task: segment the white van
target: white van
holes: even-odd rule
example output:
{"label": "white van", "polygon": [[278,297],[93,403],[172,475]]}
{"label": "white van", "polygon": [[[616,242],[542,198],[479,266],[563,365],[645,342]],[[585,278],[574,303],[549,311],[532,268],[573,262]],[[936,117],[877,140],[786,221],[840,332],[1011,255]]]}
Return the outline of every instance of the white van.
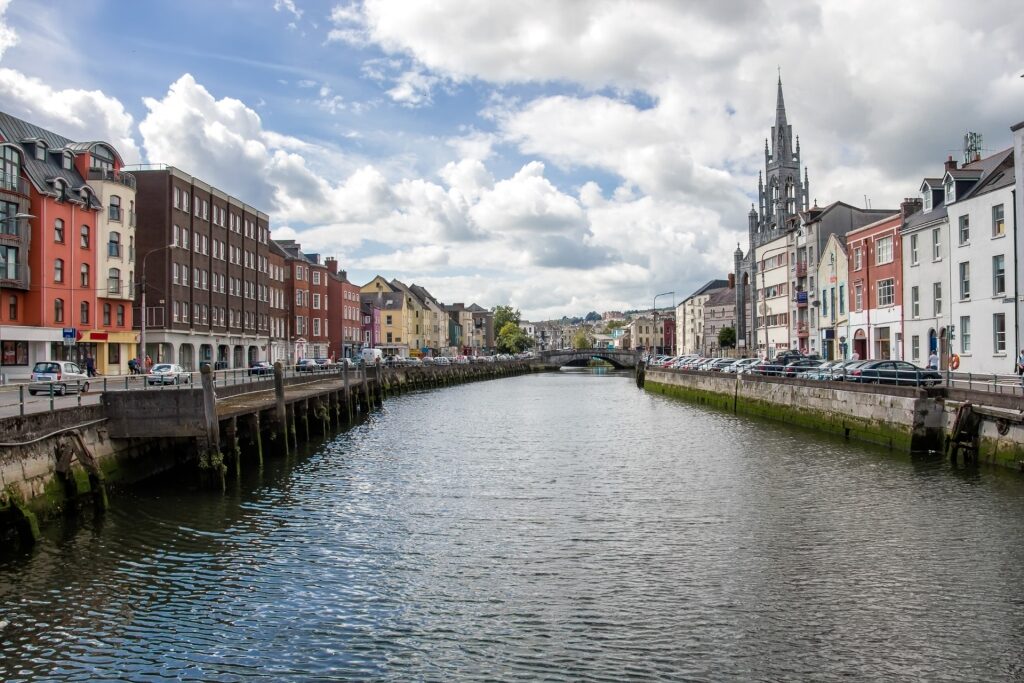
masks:
{"label": "white van", "polygon": [[381,349],[377,348],[364,348],[361,352],[361,358],[364,363],[371,365],[379,361],[383,363],[383,353]]}

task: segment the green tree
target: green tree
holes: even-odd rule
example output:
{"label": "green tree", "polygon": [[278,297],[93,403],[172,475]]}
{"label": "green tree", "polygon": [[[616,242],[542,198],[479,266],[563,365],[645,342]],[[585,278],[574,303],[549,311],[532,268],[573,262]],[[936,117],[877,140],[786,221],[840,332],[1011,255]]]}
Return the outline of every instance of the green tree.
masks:
{"label": "green tree", "polygon": [[511,305],[498,305],[493,309],[494,319],[494,330],[501,331],[508,322],[513,322],[518,327],[522,315],[518,309],[513,309]]}
{"label": "green tree", "polygon": [[621,328],[626,326],[626,321],[622,320],[610,320],[606,325],[606,330],[610,332],[610,331]]}
{"label": "green tree", "polygon": [[592,348],[594,344],[594,340],[591,334],[586,329],[580,329],[574,336],[572,342],[573,349],[585,349]]}
{"label": "green tree", "polygon": [[533,346],[533,340],[521,330],[518,324],[512,321],[508,321],[501,327],[497,336],[496,343],[499,352],[504,353],[520,353]]}
{"label": "green tree", "polygon": [[720,348],[734,348],[736,343],[736,338],[735,329],[732,327],[723,327],[718,334],[718,343]]}
{"label": "green tree", "polygon": [[590,311],[585,317],[585,322],[593,322],[600,321],[603,317],[595,311]]}

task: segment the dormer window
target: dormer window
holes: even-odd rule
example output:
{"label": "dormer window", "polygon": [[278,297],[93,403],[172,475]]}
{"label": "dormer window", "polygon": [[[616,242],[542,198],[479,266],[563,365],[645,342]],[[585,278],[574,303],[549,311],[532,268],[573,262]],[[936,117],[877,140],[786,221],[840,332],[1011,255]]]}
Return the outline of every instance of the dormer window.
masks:
{"label": "dormer window", "polygon": [[948,205],[955,201],[955,184],[952,178],[948,177],[945,184],[945,203]]}
{"label": "dormer window", "polygon": [[36,142],[35,147],[35,160],[45,161],[46,147],[44,143],[40,142]]}
{"label": "dormer window", "polygon": [[923,194],[923,211],[927,212],[932,209],[932,193],[930,188],[926,188]]}
{"label": "dormer window", "polygon": [[65,152],[62,156],[62,168],[65,170],[72,170],[72,156],[69,152]]}

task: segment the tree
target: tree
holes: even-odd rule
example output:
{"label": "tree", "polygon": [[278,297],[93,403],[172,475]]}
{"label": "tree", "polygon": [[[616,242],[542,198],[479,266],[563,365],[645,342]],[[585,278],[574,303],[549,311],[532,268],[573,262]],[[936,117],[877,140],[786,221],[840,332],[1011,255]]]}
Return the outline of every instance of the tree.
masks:
{"label": "tree", "polygon": [[736,338],[735,329],[732,327],[723,327],[718,334],[718,343],[720,348],[734,348],[736,343]]}
{"label": "tree", "polygon": [[499,352],[504,353],[520,353],[533,346],[533,340],[521,330],[517,323],[510,320],[503,325],[500,329],[496,339],[496,344]]}
{"label": "tree", "polygon": [[508,322],[514,322],[517,328],[521,318],[521,312],[517,309],[513,309],[511,305],[498,305],[493,309],[494,319],[494,330],[501,331]]}
{"label": "tree", "polygon": [[610,331],[621,328],[626,326],[626,320],[610,320],[606,325],[606,330],[610,332]]}
{"label": "tree", "polygon": [[593,348],[594,340],[588,331],[584,329],[579,329],[573,338],[572,345],[575,350]]}
{"label": "tree", "polygon": [[600,321],[603,317],[595,311],[590,311],[592,312],[587,313],[585,317],[585,322],[593,322]]}

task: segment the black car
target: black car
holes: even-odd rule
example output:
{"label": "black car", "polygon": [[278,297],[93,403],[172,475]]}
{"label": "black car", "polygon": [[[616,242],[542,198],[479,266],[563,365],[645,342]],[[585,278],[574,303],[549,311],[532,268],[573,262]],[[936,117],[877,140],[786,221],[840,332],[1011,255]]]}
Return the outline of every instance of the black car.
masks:
{"label": "black car", "polygon": [[803,357],[786,364],[782,370],[782,374],[787,377],[795,377],[807,372],[818,369],[823,362],[819,359],[809,358]]}
{"label": "black car", "polygon": [[879,361],[868,361],[859,366],[848,371],[846,377],[847,381],[867,383],[914,386],[936,386],[942,382],[942,376],[938,371],[919,367],[905,361],[891,360],[881,360]]}
{"label": "black car", "polygon": [[250,364],[249,373],[250,376],[257,375],[272,375],[274,372],[274,366],[267,361],[255,361]]}
{"label": "black car", "polygon": [[314,359],[300,359],[294,368],[298,372],[319,372],[322,368]]}

